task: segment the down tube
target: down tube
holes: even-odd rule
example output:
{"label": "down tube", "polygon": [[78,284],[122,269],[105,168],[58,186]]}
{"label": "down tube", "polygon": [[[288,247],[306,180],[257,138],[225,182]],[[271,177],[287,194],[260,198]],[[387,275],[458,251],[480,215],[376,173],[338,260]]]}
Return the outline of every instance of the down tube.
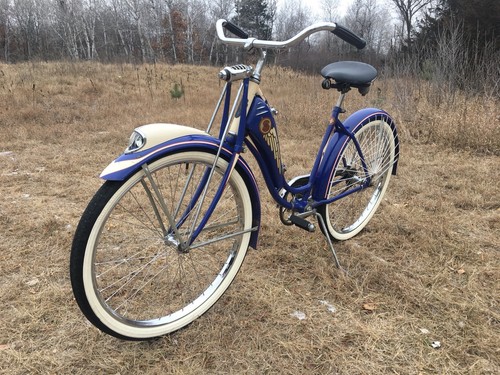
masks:
{"label": "down tube", "polygon": [[281,203],[281,199],[277,193],[282,188],[286,185],[283,174],[283,167],[279,142],[278,133],[275,121],[272,115],[271,110],[265,101],[261,97],[256,96],[253,101],[247,117],[247,123],[246,127],[247,137],[245,141],[248,147],[256,159],[262,172],[268,188],[273,198]]}

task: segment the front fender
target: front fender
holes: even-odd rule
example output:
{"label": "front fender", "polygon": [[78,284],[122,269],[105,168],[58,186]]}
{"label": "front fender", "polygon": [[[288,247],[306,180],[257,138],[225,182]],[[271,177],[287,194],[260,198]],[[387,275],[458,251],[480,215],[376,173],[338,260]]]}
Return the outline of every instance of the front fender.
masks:
{"label": "front fender", "polygon": [[[338,156],[349,139],[348,135],[343,135],[335,132],[326,148],[319,168],[316,177],[318,182],[313,193],[313,199],[319,201],[327,198],[332,173],[336,167],[338,162]],[[351,132],[355,132],[361,127],[374,120],[380,119],[382,117],[391,127],[393,133],[395,144],[395,157],[392,169],[392,174],[396,175],[399,156],[399,142],[397,129],[395,123],[388,113],[382,110],[371,108],[365,108],[354,113],[345,120],[342,125]]]}
{"label": "front fender", "polygon": [[207,133],[200,130],[181,125],[160,123],[155,123],[142,126],[134,129],[143,135],[145,139],[145,143],[141,149],[134,152],[122,154],[104,169],[100,176],[105,180],[114,180],[119,181],[124,180],[141,168],[141,165],[150,161],[170,151],[181,142],[189,142],[196,137],[210,137]]}
{"label": "front fender", "polygon": [[[142,165],[172,153],[176,152],[197,150],[216,154],[220,145],[220,140],[203,131],[182,125],[157,123],[142,126],[136,129],[147,139],[145,144],[139,151],[122,154],[104,169],[100,177],[105,180],[123,181],[141,169]],[[251,233],[250,246],[257,249],[258,235],[260,229],[261,211],[260,199],[258,187],[252,170],[241,156],[237,163],[236,168],[244,180],[252,200],[252,227],[258,227],[257,231]],[[221,157],[228,161],[234,152],[224,147],[221,151]]]}

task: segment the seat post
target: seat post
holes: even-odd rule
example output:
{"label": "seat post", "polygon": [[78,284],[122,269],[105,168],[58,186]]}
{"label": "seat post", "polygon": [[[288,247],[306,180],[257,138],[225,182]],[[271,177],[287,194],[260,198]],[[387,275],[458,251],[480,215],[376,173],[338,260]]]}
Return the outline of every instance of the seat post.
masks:
{"label": "seat post", "polygon": [[337,123],[338,118],[340,114],[345,112],[342,107],[344,99],[346,94],[345,92],[341,92],[337,101],[336,105],[333,107],[330,119],[330,125],[333,125]]}
{"label": "seat post", "polygon": [[339,114],[341,111],[342,113],[342,106],[345,98],[346,92],[341,92],[337,101],[336,107],[340,108]]}

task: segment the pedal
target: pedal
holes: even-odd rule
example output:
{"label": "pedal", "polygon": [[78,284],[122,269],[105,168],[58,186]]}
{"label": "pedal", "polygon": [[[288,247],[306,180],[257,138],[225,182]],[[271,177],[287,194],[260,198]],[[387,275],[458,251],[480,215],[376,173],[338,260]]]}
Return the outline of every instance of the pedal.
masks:
{"label": "pedal", "polygon": [[291,215],[289,219],[295,225],[309,232],[314,232],[315,230],[315,225],[306,220],[300,217],[295,215]]}

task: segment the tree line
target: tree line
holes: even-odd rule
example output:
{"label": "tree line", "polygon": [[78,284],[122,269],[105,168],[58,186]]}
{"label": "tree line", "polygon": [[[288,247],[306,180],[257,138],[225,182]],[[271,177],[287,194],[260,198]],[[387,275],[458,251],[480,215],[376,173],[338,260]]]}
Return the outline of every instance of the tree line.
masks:
{"label": "tree line", "polygon": [[498,65],[500,22],[500,0],[354,0],[343,17],[339,17],[337,11],[341,0],[320,0],[321,12],[314,17],[307,1],[294,0],[253,0],[0,0],[0,61],[10,63],[32,60],[97,60],[103,62],[124,62],[137,63],[162,61],[170,63],[213,64],[219,65],[241,59],[240,53],[218,43],[215,31],[215,21],[220,18],[230,19],[257,38],[284,40],[318,20],[338,22],[366,39],[368,46],[364,51],[357,51],[329,33],[310,38],[291,50],[281,51],[272,56],[275,63],[302,69],[316,69],[329,60],[352,58],[361,59],[380,67],[411,60],[412,69],[422,72],[436,67],[436,56],[477,69],[477,64],[493,60]]}

